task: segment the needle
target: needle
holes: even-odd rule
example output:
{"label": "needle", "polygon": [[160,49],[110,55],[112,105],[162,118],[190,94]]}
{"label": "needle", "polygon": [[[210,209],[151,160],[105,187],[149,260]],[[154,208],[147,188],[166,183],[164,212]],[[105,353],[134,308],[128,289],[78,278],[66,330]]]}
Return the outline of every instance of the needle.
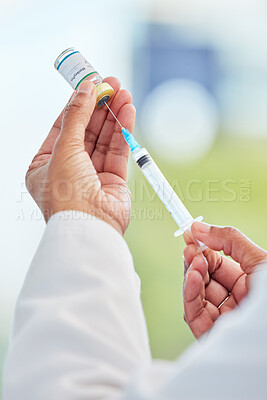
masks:
{"label": "needle", "polygon": [[112,115],[118,123],[120,126],[122,130],[123,128],[123,127],[115,115],[107,104],[106,102],[105,104]]}
{"label": "needle", "polygon": [[141,148],[141,147],[137,142],[133,136],[128,130],[129,129],[124,128],[112,111],[106,102],[105,104],[110,112],[118,123],[121,128],[122,134],[125,140],[129,146],[132,152],[133,151],[137,148]]}

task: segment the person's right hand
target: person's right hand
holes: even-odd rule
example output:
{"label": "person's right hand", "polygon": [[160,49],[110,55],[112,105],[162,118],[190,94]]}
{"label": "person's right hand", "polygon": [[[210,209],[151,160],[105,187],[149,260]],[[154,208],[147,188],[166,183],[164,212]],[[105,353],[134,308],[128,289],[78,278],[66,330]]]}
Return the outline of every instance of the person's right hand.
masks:
{"label": "person's right hand", "polygon": [[[260,248],[236,229],[229,227],[218,227],[196,222],[192,226],[191,230],[193,238],[202,242],[209,247],[202,255],[198,254],[197,247],[190,236],[187,234],[183,235],[187,245],[184,251],[184,255],[185,277],[183,289],[184,305],[184,313],[185,319],[195,337],[198,338],[211,329],[215,322],[221,314],[234,310],[248,293],[248,282],[249,276],[254,270],[256,266],[267,258],[267,252]],[[223,256],[218,251],[223,251],[226,256],[231,256],[233,260]]]}

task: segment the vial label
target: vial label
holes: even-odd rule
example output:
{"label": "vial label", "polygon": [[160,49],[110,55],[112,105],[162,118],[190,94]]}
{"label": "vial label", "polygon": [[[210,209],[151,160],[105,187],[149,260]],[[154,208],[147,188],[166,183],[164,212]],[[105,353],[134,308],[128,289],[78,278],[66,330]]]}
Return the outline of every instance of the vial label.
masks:
{"label": "vial label", "polygon": [[57,68],[58,70],[66,80],[70,84],[74,90],[78,87],[82,80],[90,76],[92,77],[92,81],[96,84],[100,83],[97,71],[93,67],[81,54],[80,52],[74,52],[64,58],[60,63]]}

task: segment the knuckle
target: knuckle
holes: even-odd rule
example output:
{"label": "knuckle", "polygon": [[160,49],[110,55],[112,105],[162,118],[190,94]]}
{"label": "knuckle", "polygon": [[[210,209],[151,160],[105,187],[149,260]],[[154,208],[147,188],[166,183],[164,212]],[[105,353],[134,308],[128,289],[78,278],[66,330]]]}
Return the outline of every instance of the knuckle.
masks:
{"label": "knuckle", "polygon": [[222,229],[223,246],[223,250],[226,255],[232,255],[233,252],[236,246],[235,246],[237,239],[240,239],[240,233],[238,230],[231,226],[227,226]]}
{"label": "knuckle", "polygon": [[222,236],[223,250],[226,255],[229,255],[236,260],[240,257],[240,254],[243,248],[247,246],[247,238],[237,229],[231,226],[228,226],[223,228]]}
{"label": "knuckle", "polygon": [[227,226],[223,228],[222,227],[222,232],[225,237],[229,237],[231,238],[235,237],[237,237],[235,238],[240,237],[241,234],[239,230],[231,226]]}
{"label": "knuckle", "polygon": [[81,98],[80,100],[79,96],[76,96],[75,99],[74,99],[68,103],[66,107],[65,106],[64,115],[67,116],[65,115],[71,112],[74,111],[76,112],[76,111],[81,109],[82,105]]}
{"label": "knuckle", "polygon": [[228,235],[236,235],[238,232],[238,234],[240,233],[239,230],[231,226],[227,226],[223,228],[224,233]]}

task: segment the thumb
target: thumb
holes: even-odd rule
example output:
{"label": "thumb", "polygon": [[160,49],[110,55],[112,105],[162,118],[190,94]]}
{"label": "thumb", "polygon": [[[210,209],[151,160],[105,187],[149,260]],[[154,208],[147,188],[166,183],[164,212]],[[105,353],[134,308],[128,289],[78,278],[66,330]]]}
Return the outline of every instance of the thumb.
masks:
{"label": "thumb", "polygon": [[94,84],[88,80],[84,80],[80,85],[77,90],[71,98],[65,109],[63,113],[62,128],[59,137],[59,141],[64,143],[84,145],[85,130],[87,127],[91,117],[94,111],[96,103],[96,88]]}
{"label": "thumb", "polygon": [[267,258],[267,252],[262,249],[250,240],[237,229],[230,227],[225,227],[211,226],[207,224],[197,222],[192,225],[191,230],[194,237],[200,241],[205,243],[210,249],[218,251],[223,251],[227,256],[231,256],[235,261],[239,263],[242,269],[249,275],[257,265]]}

